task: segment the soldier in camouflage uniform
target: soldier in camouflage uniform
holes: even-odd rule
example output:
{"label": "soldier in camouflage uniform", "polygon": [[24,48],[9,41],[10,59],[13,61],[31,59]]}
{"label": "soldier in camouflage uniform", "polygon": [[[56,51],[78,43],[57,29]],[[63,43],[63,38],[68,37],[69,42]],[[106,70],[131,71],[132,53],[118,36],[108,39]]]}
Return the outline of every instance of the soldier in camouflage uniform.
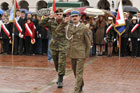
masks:
{"label": "soldier in camouflage uniform", "polygon": [[65,36],[65,30],[64,26],[68,24],[64,22],[63,11],[63,10],[59,8],[59,9],[56,10],[55,15],[56,17],[55,18],[51,18],[51,14],[49,18],[44,18],[46,19],[41,20],[39,24],[44,27],[48,27],[52,34],[52,38],[51,42],[50,47],[52,51],[52,57],[54,61],[56,71],[58,72],[58,80],[57,85],[58,83],[58,88],[62,88],[63,86],[63,77],[65,74],[66,57],[67,41],[67,40]]}
{"label": "soldier in camouflage uniform", "polygon": [[70,59],[71,57],[72,67],[76,80],[75,84],[74,93],[79,93],[81,92],[84,85],[83,77],[83,73],[84,63],[85,58],[89,56],[91,42],[90,41],[89,33],[88,35],[89,30],[84,24],[80,23],[80,12],[76,11],[72,11],[71,14],[71,16],[72,24],[70,24],[67,26],[66,33],[66,38],[68,39],[69,43],[69,44],[68,48]]}

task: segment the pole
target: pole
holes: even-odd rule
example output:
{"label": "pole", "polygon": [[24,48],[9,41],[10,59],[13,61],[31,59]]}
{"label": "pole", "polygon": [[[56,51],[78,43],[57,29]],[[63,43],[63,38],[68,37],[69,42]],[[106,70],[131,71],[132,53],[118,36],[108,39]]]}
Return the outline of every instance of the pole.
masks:
{"label": "pole", "polygon": [[121,36],[119,36],[119,58],[121,55]]}
{"label": "pole", "polygon": [[14,1],[14,16],[13,23],[13,27],[12,40],[12,55],[14,52],[14,34],[15,30],[14,25],[15,20],[16,8],[16,0],[12,0]]}

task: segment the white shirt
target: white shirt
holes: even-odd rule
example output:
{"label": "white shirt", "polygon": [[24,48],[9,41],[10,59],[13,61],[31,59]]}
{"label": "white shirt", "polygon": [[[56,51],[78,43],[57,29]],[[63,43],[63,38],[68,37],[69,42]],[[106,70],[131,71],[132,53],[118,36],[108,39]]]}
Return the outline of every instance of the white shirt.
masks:
{"label": "white shirt", "polygon": [[80,24],[80,22],[77,23],[79,24],[73,24],[74,28],[76,26],[77,28]]}

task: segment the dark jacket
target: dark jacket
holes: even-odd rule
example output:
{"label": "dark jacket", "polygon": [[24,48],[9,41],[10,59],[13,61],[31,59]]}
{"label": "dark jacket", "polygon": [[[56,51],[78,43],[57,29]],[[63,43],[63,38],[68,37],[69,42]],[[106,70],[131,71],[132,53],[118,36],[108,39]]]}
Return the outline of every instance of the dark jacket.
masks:
{"label": "dark jacket", "polygon": [[131,23],[129,26],[129,37],[132,38],[140,38],[140,26],[138,26],[136,30],[133,32],[131,32],[131,31],[136,24]]}
{"label": "dark jacket", "polygon": [[[18,23],[21,27],[22,29],[22,34],[24,35],[25,30],[24,26],[25,22],[22,18],[19,18]],[[15,36],[19,36],[19,32],[16,26],[17,25],[14,25],[15,31],[14,29],[14,34]]]}
{"label": "dark jacket", "polygon": [[129,32],[129,30],[130,20],[129,19],[125,20],[126,23],[125,28],[126,30],[121,36],[125,38],[128,38]]}
{"label": "dark jacket", "polygon": [[[8,30],[10,32],[10,36],[12,39],[12,25],[13,27],[12,23],[7,23],[9,24],[5,24],[5,26]],[[1,33],[2,39],[9,39],[9,38],[6,34],[3,29],[1,29]]]}

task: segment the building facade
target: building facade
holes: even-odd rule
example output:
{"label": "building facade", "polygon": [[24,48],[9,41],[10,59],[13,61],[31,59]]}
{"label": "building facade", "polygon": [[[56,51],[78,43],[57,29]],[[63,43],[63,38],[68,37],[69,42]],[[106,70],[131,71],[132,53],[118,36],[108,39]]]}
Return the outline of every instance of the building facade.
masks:
{"label": "building facade", "polygon": [[[58,1],[68,2],[72,1],[79,2],[79,1],[84,2],[85,7],[86,6],[90,6],[101,9],[105,9],[113,11],[115,11],[115,10],[118,6],[118,4],[120,0],[55,0]],[[30,11],[34,12],[42,8],[46,8],[47,7],[47,3],[50,1],[53,1],[51,0],[17,0],[18,4],[19,4],[20,8],[24,8]],[[0,0],[0,8],[4,10],[7,10],[11,8],[12,4],[12,0]],[[139,1],[140,0],[121,0],[123,1],[123,5],[130,5],[136,7],[140,10]]]}

